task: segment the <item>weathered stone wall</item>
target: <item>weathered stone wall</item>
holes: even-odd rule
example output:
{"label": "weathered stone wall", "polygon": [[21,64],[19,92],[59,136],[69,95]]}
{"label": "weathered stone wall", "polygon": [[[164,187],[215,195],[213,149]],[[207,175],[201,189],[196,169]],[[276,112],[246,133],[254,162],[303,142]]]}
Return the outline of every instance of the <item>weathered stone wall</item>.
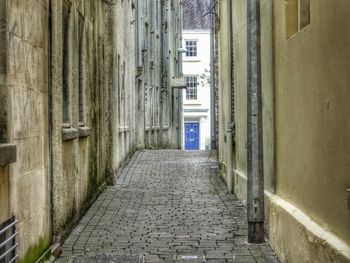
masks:
{"label": "weathered stone wall", "polygon": [[[53,114],[52,118],[53,190],[53,221],[54,241],[60,241],[83,212],[100,188],[108,181],[112,182],[116,172],[127,158],[138,148],[148,148],[175,147],[177,142],[177,136],[172,136],[176,127],[175,120],[179,118],[179,109],[171,110],[173,97],[170,79],[175,76],[177,67],[176,50],[180,45],[181,20],[175,19],[178,15],[179,1],[168,9],[163,6],[170,7],[170,1],[116,1],[112,4],[105,1],[52,1],[52,98]],[[166,49],[161,43],[165,38],[163,18],[168,24],[167,32],[177,31],[167,37],[169,44]],[[164,51],[168,55],[166,65],[172,68],[166,76],[162,76],[164,63],[162,59]],[[82,51],[79,47],[79,24],[84,23]],[[83,122],[78,112],[81,102],[83,102]],[[64,18],[63,8],[69,9],[69,15]],[[66,25],[69,37],[65,41],[64,30]],[[68,104],[63,92],[68,87]],[[78,93],[83,87],[83,101]],[[81,58],[84,63],[80,65]],[[167,84],[163,85],[165,79]],[[165,114],[163,108],[167,110]]]}
{"label": "weathered stone wall", "polygon": [[[7,142],[7,122],[7,88],[5,84],[6,78],[6,65],[7,61],[6,57],[7,41],[6,5],[6,1],[2,1],[0,4],[0,145]],[[9,208],[9,201],[8,197],[9,193],[9,188],[8,167],[0,167],[0,222],[3,222],[10,217]]]}
{"label": "weathered stone wall", "polygon": [[49,195],[48,182],[48,75],[48,7],[46,1],[27,0],[29,1],[1,1],[0,8],[0,86],[1,108],[0,121],[1,129],[0,142],[5,142],[15,144],[17,148],[17,162],[0,168],[0,220],[4,220],[13,214],[18,221],[18,234],[17,241],[19,245],[17,252],[20,257],[19,262],[31,262],[48,248],[50,240],[49,213],[48,202]]}
{"label": "weathered stone wall", "polygon": [[174,1],[166,1],[167,18],[166,23],[168,27],[167,32],[167,48],[168,52],[167,58],[168,60],[166,65],[168,72],[167,71],[168,95],[167,102],[164,106],[168,114],[164,120],[169,116],[169,124],[170,130],[164,141],[168,141],[167,145],[172,148],[177,148],[181,149],[181,140],[182,132],[181,130],[183,118],[181,113],[183,104],[182,97],[183,90],[172,87],[172,79],[181,76],[182,64],[181,66],[182,61],[181,56],[177,51],[178,48],[182,46],[182,10],[181,6],[182,4],[180,0],[176,0]]}
{"label": "weathered stone wall", "polygon": [[[113,112],[112,118],[113,128],[113,166],[116,171],[124,161],[135,149],[138,143],[137,136],[139,136],[141,142],[143,139],[143,127],[142,122],[138,124],[138,118],[144,115],[144,110],[140,105],[143,100],[143,93],[136,88],[136,57],[135,53],[136,47],[136,20],[137,8],[134,1],[117,1],[116,6],[112,11],[111,16],[112,22],[111,29],[113,29],[113,51],[112,62],[114,66],[112,90]],[[137,132],[136,129],[141,129],[141,132]]]}
{"label": "weathered stone wall", "polygon": [[144,1],[126,0],[122,1],[86,0],[21,0],[11,1],[0,1],[0,147],[9,142],[17,146],[17,155],[12,158],[17,163],[0,167],[0,222],[14,214],[19,221],[18,236],[20,261],[32,262],[47,249],[50,243],[61,242],[105,184],[113,182],[117,171],[125,160],[138,148],[176,147],[178,138],[177,124],[181,118],[177,103],[181,97],[180,92],[172,92],[171,79],[178,75],[179,62],[176,49],[181,46],[181,28],[180,1]]}
{"label": "weathered stone wall", "polygon": [[[80,1],[52,1],[52,105],[53,109],[52,120],[53,202],[53,234],[56,242],[61,240],[72,225],[82,214],[99,189],[113,173],[112,164],[112,138],[111,115],[112,65],[113,56],[112,49],[112,36],[110,31],[112,27],[112,20],[109,19],[111,6],[104,1]],[[64,86],[68,91],[69,106],[65,105],[63,90]],[[64,110],[68,110],[68,120],[64,118]],[[64,31],[69,36],[65,38]]]}
{"label": "weathered stone wall", "polygon": [[179,146],[179,137],[181,125],[181,92],[171,86],[171,80],[179,75],[179,58],[177,50],[181,45],[181,35],[182,27],[181,6],[180,1],[157,1],[139,1],[139,5],[143,8],[141,21],[142,23],[142,35],[138,34],[137,37],[142,39],[142,59],[143,63],[140,65],[142,70],[138,79],[144,88],[144,128],[145,133],[144,138],[144,146],[150,148],[170,148]]}

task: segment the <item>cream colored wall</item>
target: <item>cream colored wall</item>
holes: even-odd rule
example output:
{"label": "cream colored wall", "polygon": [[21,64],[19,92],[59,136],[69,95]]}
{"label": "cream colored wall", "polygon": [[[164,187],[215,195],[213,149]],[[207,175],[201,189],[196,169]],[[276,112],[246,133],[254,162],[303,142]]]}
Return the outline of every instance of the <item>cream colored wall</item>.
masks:
{"label": "cream colored wall", "polygon": [[[235,170],[235,185],[236,193],[245,204],[246,200],[247,152],[246,146],[247,144],[247,21],[247,5],[246,1],[232,1],[232,12],[234,63],[234,70],[233,77],[234,85],[235,133],[235,161],[236,165]],[[274,191],[274,101],[273,94],[274,90],[273,69],[272,22],[272,0],[265,0],[261,2],[261,33],[262,39],[261,43],[262,65],[262,80],[263,122],[264,164],[265,188],[272,192]]]}
{"label": "cream colored wall", "polygon": [[234,81],[234,94],[235,98],[234,101],[235,117],[234,121],[235,125],[235,157],[236,161],[235,174],[235,191],[241,200],[246,204],[246,179],[245,181],[247,170],[247,94],[247,16],[247,5],[246,1],[232,1],[232,11],[233,39],[234,61],[234,71],[233,75]]}
{"label": "cream colored wall", "polygon": [[228,14],[226,6],[227,6],[227,0],[223,0],[219,2],[219,10],[220,20],[219,28],[217,32],[218,36],[218,62],[219,80],[218,78],[219,85],[218,90],[219,94],[218,117],[218,129],[219,137],[218,145],[219,160],[222,165],[221,167],[223,170],[222,176],[226,176],[225,172],[227,159],[226,152],[226,144],[225,140],[226,132],[226,122],[228,118],[228,108],[227,104],[228,92],[228,55],[227,57],[228,49],[227,28],[228,24],[228,20],[226,19]]}
{"label": "cream colored wall", "polygon": [[347,198],[346,189],[350,187],[350,124],[348,120],[350,113],[349,99],[350,95],[350,30],[349,21],[350,5],[348,0],[331,1],[333,0],[311,1],[311,24],[290,39],[286,39],[285,18],[285,1],[274,1],[275,49],[276,99],[276,189],[279,196],[298,207],[324,228],[332,232],[350,245],[350,211],[347,205]]}
{"label": "cream colored wall", "polygon": [[[350,108],[348,101],[349,93],[350,27],[346,25],[350,7],[347,1],[311,1],[311,24],[287,41],[285,23],[285,1],[263,0],[261,4],[262,59],[264,163],[267,226],[271,243],[282,262],[350,262],[349,233],[350,218],[346,191],[350,186],[350,156],[350,123],[346,121]],[[244,203],[246,199],[246,107],[247,51],[246,2],[237,0],[232,1],[234,44],[234,73],[236,144],[233,150],[236,162],[235,183],[235,192]],[[225,83],[227,83],[227,40],[224,35],[227,19],[226,4],[223,0],[221,4],[219,38],[219,137],[219,155],[221,163],[226,161],[226,146],[223,139],[225,112]]]}

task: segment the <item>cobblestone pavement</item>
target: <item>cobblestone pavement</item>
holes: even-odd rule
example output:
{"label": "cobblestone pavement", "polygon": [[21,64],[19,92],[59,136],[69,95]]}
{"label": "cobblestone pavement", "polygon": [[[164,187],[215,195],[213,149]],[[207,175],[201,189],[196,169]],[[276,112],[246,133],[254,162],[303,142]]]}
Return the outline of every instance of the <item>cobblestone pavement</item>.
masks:
{"label": "cobblestone pavement", "polygon": [[138,151],[123,170],[115,186],[108,187],[99,197],[63,245],[62,254],[58,262],[172,262],[279,262],[268,244],[258,245],[251,245],[246,243],[247,227],[245,210],[235,196],[226,193],[226,189],[217,172],[217,162],[210,151],[187,152],[172,150]]}

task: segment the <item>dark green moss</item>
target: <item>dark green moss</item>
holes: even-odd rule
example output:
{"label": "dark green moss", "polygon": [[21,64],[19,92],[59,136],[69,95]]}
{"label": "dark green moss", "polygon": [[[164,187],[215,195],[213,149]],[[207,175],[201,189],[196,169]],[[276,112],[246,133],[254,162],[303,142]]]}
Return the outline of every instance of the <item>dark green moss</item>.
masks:
{"label": "dark green moss", "polygon": [[[47,236],[43,238],[40,238],[38,242],[34,245],[30,246],[27,250],[24,256],[17,261],[17,263],[29,263],[36,262],[40,256],[42,256],[46,251],[49,247],[50,243],[50,240],[48,236]],[[41,260],[42,262],[50,256],[50,253],[49,253]]]}

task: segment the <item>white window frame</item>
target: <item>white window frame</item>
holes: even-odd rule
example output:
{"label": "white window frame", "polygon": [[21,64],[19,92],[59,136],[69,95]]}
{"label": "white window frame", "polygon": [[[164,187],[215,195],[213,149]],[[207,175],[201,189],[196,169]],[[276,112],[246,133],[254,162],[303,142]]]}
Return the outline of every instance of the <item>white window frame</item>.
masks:
{"label": "white window frame", "polygon": [[[186,78],[186,101],[197,101],[198,99],[198,75],[187,75]],[[191,84],[194,86],[189,86],[189,84]],[[189,81],[189,79],[192,79],[192,81]],[[196,92],[191,92],[194,91]]]}
{"label": "white window frame", "polygon": [[[186,54],[186,57],[191,58],[191,57],[195,58],[198,57],[198,40],[194,39],[186,39],[185,42],[185,46],[188,51],[184,54]],[[189,45],[187,44],[190,43]]]}

